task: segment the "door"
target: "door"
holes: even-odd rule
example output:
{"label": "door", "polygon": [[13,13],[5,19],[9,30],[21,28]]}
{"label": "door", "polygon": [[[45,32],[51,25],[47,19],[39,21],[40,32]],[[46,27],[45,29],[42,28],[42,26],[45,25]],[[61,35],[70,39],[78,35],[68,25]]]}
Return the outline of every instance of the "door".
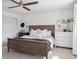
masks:
{"label": "door", "polygon": [[2,18],[2,42],[3,44],[7,44],[7,38],[11,37],[15,37],[18,31],[18,20],[15,18],[4,16],[2,16],[3,20]]}

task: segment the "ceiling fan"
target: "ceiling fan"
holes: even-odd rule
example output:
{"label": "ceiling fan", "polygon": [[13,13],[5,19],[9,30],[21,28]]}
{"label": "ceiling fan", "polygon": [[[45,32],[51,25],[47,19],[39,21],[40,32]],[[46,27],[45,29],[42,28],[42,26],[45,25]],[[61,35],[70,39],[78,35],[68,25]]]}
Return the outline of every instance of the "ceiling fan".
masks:
{"label": "ceiling fan", "polygon": [[22,6],[23,8],[29,11],[32,10],[30,9],[25,6],[36,4],[38,3],[38,1],[26,3],[25,2],[24,4],[22,0],[19,2],[18,2],[14,0],[10,0],[18,5],[9,7],[7,8],[14,8]]}

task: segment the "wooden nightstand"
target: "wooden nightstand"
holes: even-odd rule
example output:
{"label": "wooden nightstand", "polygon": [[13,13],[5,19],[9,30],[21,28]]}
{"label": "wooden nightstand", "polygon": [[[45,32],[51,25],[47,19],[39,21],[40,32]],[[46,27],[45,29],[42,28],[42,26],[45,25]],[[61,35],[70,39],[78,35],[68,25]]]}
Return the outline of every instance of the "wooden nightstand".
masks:
{"label": "wooden nightstand", "polygon": [[27,32],[19,32],[18,34],[18,38],[19,37],[26,35],[29,35],[31,33]]}

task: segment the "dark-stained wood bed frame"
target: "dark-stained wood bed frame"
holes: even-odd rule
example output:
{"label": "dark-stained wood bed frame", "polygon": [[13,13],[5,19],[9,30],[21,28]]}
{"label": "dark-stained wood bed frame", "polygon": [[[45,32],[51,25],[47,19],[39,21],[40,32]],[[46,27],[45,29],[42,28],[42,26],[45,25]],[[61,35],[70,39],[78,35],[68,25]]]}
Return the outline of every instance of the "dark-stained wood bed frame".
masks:
{"label": "dark-stained wood bed frame", "polygon": [[[42,41],[38,41],[40,42],[33,40],[32,40],[25,38],[27,39],[14,38],[8,38],[8,43],[7,48],[8,46],[8,51],[9,53],[9,49],[14,49],[15,50],[24,52],[29,53],[35,55],[35,54],[39,55],[46,56],[46,59],[48,59],[48,46],[47,42],[46,44],[44,40],[44,42]],[[54,37],[55,26],[53,25],[30,25],[29,28],[29,30],[34,29],[34,30],[39,29],[44,30],[42,29],[47,29],[52,31],[53,34],[52,34]]]}

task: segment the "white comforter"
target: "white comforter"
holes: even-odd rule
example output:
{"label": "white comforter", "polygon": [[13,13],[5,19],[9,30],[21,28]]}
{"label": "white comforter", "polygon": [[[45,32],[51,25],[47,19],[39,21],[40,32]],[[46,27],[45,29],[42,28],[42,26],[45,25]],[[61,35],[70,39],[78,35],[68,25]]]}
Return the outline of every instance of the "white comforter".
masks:
{"label": "white comforter", "polygon": [[51,43],[51,47],[52,49],[55,42],[55,39],[52,37],[44,38],[40,37],[42,38],[38,37],[33,37],[29,35],[25,35],[19,38],[37,38],[47,40]]}

